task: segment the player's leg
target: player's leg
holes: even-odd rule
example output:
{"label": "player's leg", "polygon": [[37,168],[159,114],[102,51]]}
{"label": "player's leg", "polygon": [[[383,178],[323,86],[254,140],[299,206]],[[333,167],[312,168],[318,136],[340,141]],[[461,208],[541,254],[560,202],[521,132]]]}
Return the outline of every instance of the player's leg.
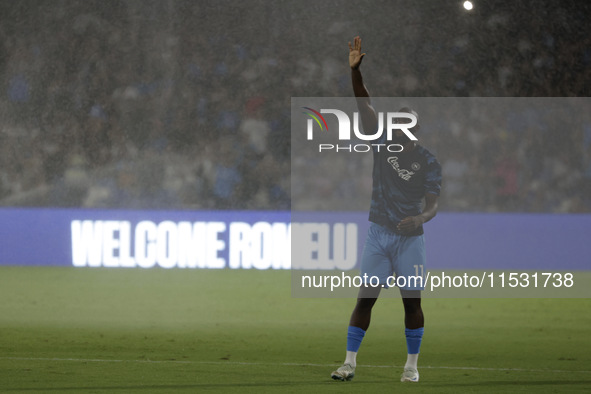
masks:
{"label": "player's leg", "polygon": [[417,366],[424,329],[424,317],[421,305],[421,292],[424,288],[424,284],[421,278],[424,276],[425,262],[425,249],[423,236],[417,236],[415,237],[401,237],[398,247],[397,261],[395,265],[399,285],[404,308],[405,318],[405,334],[407,345],[407,359],[401,379],[404,382],[419,382],[419,375]]}
{"label": "player's leg", "polygon": [[355,376],[356,360],[357,354],[370,323],[372,309],[376,302],[379,294],[379,289],[363,287],[359,289],[359,295],[351,316],[347,332],[346,355],[343,365],[336,370],[332,372],[331,377],[336,380],[347,381],[351,380]]}
{"label": "player's leg", "polygon": [[[381,287],[362,286],[359,290],[357,302],[351,316],[347,332],[347,347],[345,360],[343,366],[332,373],[331,377],[336,380],[350,380],[353,378],[356,365],[356,357],[361,344],[371,320],[371,312],[380,293]],[[380,245],[382,240],[379,228],[372,225],[368,233],[362,256],[360,273],[362,277],[370,278],[373,276],[379,277],[379,284],[385,284],[388,278],[392,273],[392,267],[388,258]]]}
{"label": "player's leg", "polygon": [[405,318],[405,334],[407,346],[407,359],[405,364],[404,371],[401,377],[401,381],[406,382],[418,382],[419,378],[417,363],[424,331],[424,318],[421,304],[420,291],[416,290],[401,290],[401,294],[404,308]]}
{"label": "player's leg", "polygon": [[351,315],[349,325],[360,328],[366,331],[370,325],[372,309],[376,302],[381,289],[380,287],[372,288],[374,287],[360,287],[359,293],[355,307]]}
{"label": "player's leg", "polygon": [[421,294],[419,290],[405,290],[401,289],[400,291],[403,303],[405,316],[404,320],[406,329],[415,329],[419,328],[424,327],[424,318],[423,311],[421,305]]}
{"label": "player's leg", "polygon": [[371,319],[371,311],[376,302],[381,288],[362,287],[359,291],[359,295],[354,309],[351,315],[348,329],[347,342],[347,349],[345,363],[356,367],[356,357],[365,333],[369,327]]}

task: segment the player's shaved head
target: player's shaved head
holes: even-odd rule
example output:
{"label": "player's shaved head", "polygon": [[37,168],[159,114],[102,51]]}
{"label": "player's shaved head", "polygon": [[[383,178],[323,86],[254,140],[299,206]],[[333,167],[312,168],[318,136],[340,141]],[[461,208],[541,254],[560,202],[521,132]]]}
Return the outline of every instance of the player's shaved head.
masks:
{"label": "player's shaved head", "polygon": [[398,112],[402,112],[411,114],[415,116],[417,120],[417,125],[410,129],[411,130],[414,132],[416,132],[420,129],[418,113],[414,110],[412,108],[408,107],[405,106],[398,110]]}
{"label": "player's shaved head", "polygon": [[417,123],[418,121],[418,115],[416,111],[409,107],[403,107],[397,112],[403,112],[407,113],[412,114],[417,118]]}

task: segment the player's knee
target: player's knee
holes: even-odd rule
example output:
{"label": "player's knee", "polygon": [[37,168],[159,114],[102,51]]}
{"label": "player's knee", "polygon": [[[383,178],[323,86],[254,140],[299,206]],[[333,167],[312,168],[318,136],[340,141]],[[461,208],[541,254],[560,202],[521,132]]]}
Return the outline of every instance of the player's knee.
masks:
{"label": "player's knee", "polygon": [[420,300],[419,298],[404,298],[403,301],[404,308],[405,312],[405,314],[409,315],[413,315],[422,314],[422,310]]}
{"label": "player's knee", "polygon": [[422,310],[420,306],[411,306],[405,308],[405,314],[408,316],[422,316]]}
{"label": "player's knee", "polygon": [[377,299],[373,298],[360,298],[357,300],[356,309],[360,312],[365,312],[367,313],[371,311]]}

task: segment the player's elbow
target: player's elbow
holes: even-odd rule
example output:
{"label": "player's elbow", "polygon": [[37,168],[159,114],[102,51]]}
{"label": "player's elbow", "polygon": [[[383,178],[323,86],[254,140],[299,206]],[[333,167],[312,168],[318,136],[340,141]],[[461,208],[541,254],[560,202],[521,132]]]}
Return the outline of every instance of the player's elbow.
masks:
{"label": "player's elbow", "polygon": [[428,215],[429,216],[429,220],[436,216],[438,209],[438,196],[434,194],[430,193],[427,193],[425,197],[425,211]]}

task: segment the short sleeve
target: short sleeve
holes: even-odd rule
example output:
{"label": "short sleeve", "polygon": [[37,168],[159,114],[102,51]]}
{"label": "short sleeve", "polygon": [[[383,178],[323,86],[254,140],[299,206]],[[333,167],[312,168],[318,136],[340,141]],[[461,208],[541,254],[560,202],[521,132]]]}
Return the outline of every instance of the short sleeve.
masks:
{"label": "short sleeve", "polygon": [[436,159],[435,157],[429,157],[427,163],[427,169],[424,184],[425,192],[434,194],[438,196],[440,195],[442,182],[442,172],[440,163]]}

